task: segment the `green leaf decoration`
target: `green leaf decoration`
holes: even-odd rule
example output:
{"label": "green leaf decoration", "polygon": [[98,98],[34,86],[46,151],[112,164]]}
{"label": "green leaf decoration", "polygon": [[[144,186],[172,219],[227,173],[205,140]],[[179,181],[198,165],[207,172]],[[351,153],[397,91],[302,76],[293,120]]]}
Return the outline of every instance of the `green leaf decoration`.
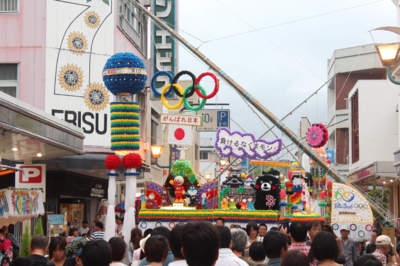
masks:
{"label": "green leaf decoration", "polygon": [[243,194],[245,192],[245,188],[242,186],[238,188],[237,191],[238,193]]}

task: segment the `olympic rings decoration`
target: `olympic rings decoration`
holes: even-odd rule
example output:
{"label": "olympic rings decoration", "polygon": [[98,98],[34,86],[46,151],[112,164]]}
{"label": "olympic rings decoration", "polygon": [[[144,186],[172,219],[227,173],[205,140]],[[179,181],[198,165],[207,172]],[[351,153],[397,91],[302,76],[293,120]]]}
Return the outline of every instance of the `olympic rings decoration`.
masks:
{"label": "olympic rings decoration", "polygon": [[175,223],[176,222],[173,221],[169,222],[169,227],[171,231],[175,226]]}
{"label": "olympic rings decoration", "polygon": [[365,236],[365,232],[363,230],[359,230],[361,231],[357,231],[359,232],[357,233],[359,238],[364,238]]}
{"label": "olympic rings decoration", "polygon": [[350,230],[352,231],[356,231],[357,229],[357,225],[355,224],[350,224]]}
{"label": "olympic rings decoration", "polygon": [[365,227],[365,229],[367,232],[371,232],[373,230],[373,226],[371,224],[367,224]]}
{"label": "olympic rings decoration", "polygon": [[155,227],[159,227],[162,226],[162,223],[158,221],[158,222],[155,223]]}
{"label": "olympic rings decoration", "polygon": [[[191,92],[194,92],[193,86],[194,88],[198,87],[203,94],[205,94],[205,90],[199,85],[192,85],[188,87],[187,87],[184,92],[182,99],[183,99],[184,106],[188,109],[192,111],[197,111],[201,110],[204,106],[206,102],[206,99],[204,98],[202,98],[200,103],[197,107],[193,107],[188,103],[187,98],[187,94],[189,94]],[[187,91],[191,91],[189,92]]]}
{"label": "olympic rings decoration", "polygon": [[144,221],[140,223],[141,230],[142,229],[146,229],[147,227],[147,222]]}
{"label": "olympic rings decoration", "polygon": [[168,104],[165,98],[165,94],[167,90],[171,88],[171,87],[176,87],[181,94],[184,94],[183,88],[178,84],[170,84],[168,84],[162,89],[161,94],[161,101],[164,106],[169,109],[178,109],[182,106],[183,102],[183,97],[179,99],[178,103],[176,105],[172,106]]}
{"label": "olympic rings decoration", "polygon": [[[161,101],[164,106],[168,109],[178,109],[184,104],[185,108],[193,111],[197,111],[203,108],[206,103],[206,100],[214,97],[218,93],[219,87],[219,80],[214,74],[209,72],[205,72],[201,74],[196,78],[192,72],[184,70],[179,72],[175,77],[172,77],[171,73],[164,71],[160,71],[155,74],[152,79],[151,83],[151,87],[153,92],[156,96],[161,97]],[[204,88],[200,86],[200,80],[206,76],[210,76],[214,81],[214,88],[211,93],[207,95]],[[184,89],[178,84],[178,79],[183,75],[190,75],[193,84]],[[156,87],[157,76],[166,75],[170,82],[162,88],[160,93]],[[180,99],[176,105],[174,106],[169,105],[164,97],[169,95],[173,91]],[[191,97],[195,92],[202,100],[198,107],[193,107],[188,103],[187,98]]]}
{"label": "olympic rings decoration", "polygon": [[332,224],[332,229],[335,231],[339,229],[339,225],[336,223],[334,224]]}

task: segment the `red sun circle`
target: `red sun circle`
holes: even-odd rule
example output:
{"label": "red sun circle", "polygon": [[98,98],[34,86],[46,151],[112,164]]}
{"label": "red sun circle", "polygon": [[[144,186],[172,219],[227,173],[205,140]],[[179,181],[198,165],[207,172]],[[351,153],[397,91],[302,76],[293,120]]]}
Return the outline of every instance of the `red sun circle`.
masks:
{"label": "red sun circle", "polygon": [[181,128],[179,128],[175,130],[174,135],[177,140],[182,140],[185,136],[185,131]]}

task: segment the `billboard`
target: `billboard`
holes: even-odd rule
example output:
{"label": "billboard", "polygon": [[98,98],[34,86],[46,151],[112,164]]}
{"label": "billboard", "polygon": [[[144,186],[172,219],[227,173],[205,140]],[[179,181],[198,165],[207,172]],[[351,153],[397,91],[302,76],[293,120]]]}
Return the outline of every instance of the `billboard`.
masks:
{"label": "billboard", "polygon": [[225,128],[230,128],[230,110],[226,109],[203,109],[199,111],[198,110],[197,115],[202,116],[202,126],[198,127],[197,130],[200,131],[216,131],[220,128],[224,127]]}

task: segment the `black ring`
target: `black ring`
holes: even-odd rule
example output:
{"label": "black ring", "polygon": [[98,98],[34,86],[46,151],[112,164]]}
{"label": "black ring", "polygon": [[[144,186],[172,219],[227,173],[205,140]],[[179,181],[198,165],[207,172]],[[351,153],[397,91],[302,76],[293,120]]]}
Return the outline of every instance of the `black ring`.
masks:
{"label": "black ring", "polygon": [[[194,74],[193,73],[189,71],[183,70],[176,74],[172,82],[172,84],[176,84],[180,76],[181,77],[183,75],[189,75],[191,78],[193,82],[191,91],[189,91],[186,95],[187,98],[191,97],[194,93],[195,92],[194,87],[195,82],[196,78]],[[175,94],[181,98],[184,96],[174,87],[176,86],[172,86],[173,89]]]}

